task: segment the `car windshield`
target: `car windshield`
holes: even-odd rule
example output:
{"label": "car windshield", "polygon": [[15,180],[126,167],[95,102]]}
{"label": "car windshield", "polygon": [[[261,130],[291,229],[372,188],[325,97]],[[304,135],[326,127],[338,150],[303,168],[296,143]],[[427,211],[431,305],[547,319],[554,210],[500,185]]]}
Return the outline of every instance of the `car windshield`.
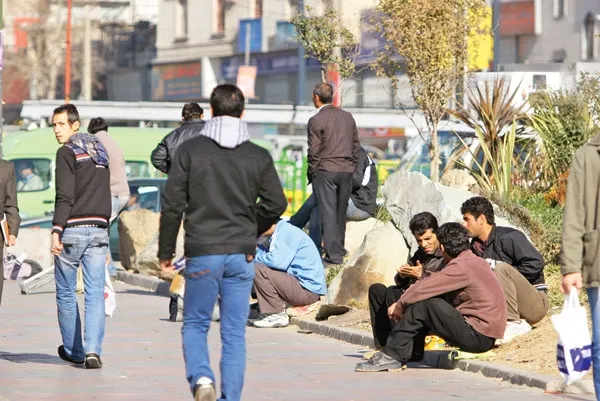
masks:
{"label": "car windshield", "polygon": [[45,190],[49,188],[52,176],[51,160],[44,158],[19,158],[10,160],[14,164],[17,183],[17,192],[33,192]]}
{"label": "car windshield", "polygon": [[160,189],[158,185],[146,184],[134,184],[130,183],[130,199],[125,209],[125,210],[129,211],[137,209],[147,209],[156,212],[160,212]]}

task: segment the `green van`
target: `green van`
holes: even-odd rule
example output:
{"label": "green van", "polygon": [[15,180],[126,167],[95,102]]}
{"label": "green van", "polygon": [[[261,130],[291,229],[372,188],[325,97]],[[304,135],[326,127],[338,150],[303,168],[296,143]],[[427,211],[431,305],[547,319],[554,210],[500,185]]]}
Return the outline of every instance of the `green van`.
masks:
{"label": "green van", "polygon": [[[3,141],[4,159],[12,162],[15,166],[19,207],[22,220],[53,214],[55,195],[54,183],[55,157],[59,145],[51,128],[28,131],[19,131],[4,135]],[[128,178],[161,177],[166,176],[153,167],[150,160],[151,152],[168,132],[173,128],[109,127],[109,134],[119,145],[124,153]],[[273,146],[270,142],[256,138],[253,142],[271,151]]]}

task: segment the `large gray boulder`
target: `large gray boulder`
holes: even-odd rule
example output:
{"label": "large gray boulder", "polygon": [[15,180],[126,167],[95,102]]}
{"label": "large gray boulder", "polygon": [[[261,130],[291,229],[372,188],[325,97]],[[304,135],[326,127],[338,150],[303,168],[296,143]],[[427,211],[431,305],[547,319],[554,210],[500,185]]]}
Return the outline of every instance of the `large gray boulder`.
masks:
{"label": "large gray boulder", "polygon": [[[472,197],[477,195],[464,189],[445,186],[431,181],[422,174],[417,172],[398,171],[388,177],[384,185],[382,192],[385,199],[385,205],[396,227],[402,232],[412,251],[416,251],[417,245],[409,228],[409,221],[415,214],[427,211],[436,216],[440,225],[447,222],[462,222],[462,215],[459,210],[463,202]],[[515,227],[499,214],[499,208],[495,206],[497,225]]]}
{"label": "large gray boulder", "polygon": [[148,245],[158,232],[159,226],[160,214],[144,209],[135,209],[137,210],[127,211],[121,213],[118,224],[119,238],[119,247],[121,262],[122,266],[128,269],[134,269],[137,258],[143,249]]}
{"label": "large gray boulder", "polygon": [[406,263],[409,257],[409,249],[400,231],[399,232],[391,222],[379,223],[370,231],[366,235],[360,248],[351,255],[348,261],[330,284],[323,305],[368,305],[368,288],[374,283],[394,284],[394,277],[398,267]]}
{"label": "large gray boulder", "polygon": [[360,248],[364,240],[367,233],[375,228],[380,221],[374,218],[370,218],[363,221],[358,222],[352,221],[348,221],[346,224],[345,249],[347,250],[349,255],[352,255],[356,250]]}
{"label": "large gray boulder", "polygon": [[[140,273],[155,276],[171,281],[176,273],[174,272],[164,272],[162,271],[158,257],[158,244],[159,236],[157,233],[153,238],[137,256],[135,264],[135,270]],[[173,261],[175,261],[184,256],[184,232],[183,228],[180,228],[177,238],[176,249],[175,255]]]}

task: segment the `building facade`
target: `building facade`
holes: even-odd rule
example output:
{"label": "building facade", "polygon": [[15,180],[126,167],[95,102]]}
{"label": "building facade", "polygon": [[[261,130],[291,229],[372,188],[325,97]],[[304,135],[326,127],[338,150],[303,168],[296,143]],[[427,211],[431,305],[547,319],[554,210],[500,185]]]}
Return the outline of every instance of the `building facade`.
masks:
{"label": "building facade", "polygon": [[572,64],[580,62],[591,62],[598,61],[599,55],[599,30],[600,2],[593,0],[499,0],[501,9],[499,27],[501,38],[500,43],[499,60],[501,64],[528,64],[561,63]]}
{"label": "building facade", "polygon": [[[275,104],[296,104],[298,97],[298,73],[299,63],[297,46],[293,38],[294,28],[290,21],[297,11],[297,0],[243,0],[239,1],[221,0],[161,0],[157,34],[157,55],[152,72],[152,101],[181,101],[207,98],[215,84],[227,82],[236,83],[240,67],[245,65],[246,49],[249,54],[249,64],[256,67],[253,102]],[[356,77],[342,82],[343,105],[350,107],[394,107],[394,94],[388,79],[377,77],[367,68],[368,58],[363,58],[363,65],[358,66],[361,71]],[[370,39],[376,48],[378,38],[365,32],[363,23],[368,13],[376,4],[377,0],[304,0],[305,6],[310,7],[313,13],[321,13],[330,5],[342,10],[343,25],[351,30],[358,40]],[[306,62],[306,80],[303,84],[305,96],[303,104],[309,104],[313,85],[321,80],[319,61],[308,58]]]}

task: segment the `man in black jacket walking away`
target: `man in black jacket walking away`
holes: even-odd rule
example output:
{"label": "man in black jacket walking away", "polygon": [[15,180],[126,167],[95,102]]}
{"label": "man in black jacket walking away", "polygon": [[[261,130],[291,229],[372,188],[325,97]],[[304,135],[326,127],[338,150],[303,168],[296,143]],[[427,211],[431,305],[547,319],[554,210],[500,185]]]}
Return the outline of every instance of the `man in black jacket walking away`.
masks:
{"label": "man in black jacket walking away", "polygon": [[[58,318],[63,344],[57,349],[61,359],[74,364],[85,364],[87,369],[102,368],[101,356],[105,324],[105,313],[104,292],[106,257],[108,250],[108,225],[111,214],[111,198],[109,164],[109,157],[104,147],[95,135],[78,132],[80,125],[79,115],[75,105],[67,104],[54,109],[52,121],[54,132],[58,143],[62,145],[58,150],[56,156],[56,195],[52,234],[52,251],[54,258]],[[83,277],[85,285],[85,318],[84,337],[82,342],[80,319],[76,295],[77,272],[81,264],[83,268]]]}
{"label": "man in black jacket walking away", "polygon": [[324,261],[330,264],[341,264],[346,252],[345,247],[346,215],[349,201],[352,190],[352,180],[353,174],[357,167],[360,147],[356,124],[351,114],[331,105],[333,97],[333,87],[325,82],[316,85],[313,91],[313,102],[319,112],[308,121],[308,181],[312,183],[314,192],[316,196],[324,240],[324,247],[326,254]]}
{"label": "man in black jacket walking away", "polygon": [[214,375],[209,364],[207,337],[214,305],[218,296],[220,301],[222,350],[221,355],[221,400],[240,401],[246,361],[245,329],[249,311],[249,299],[255,273],[254,262],[257,235],[266,231],[265,225],[271,226],[287,208],[287,202],[271,157],[265,149],[251,143],[246,123],[240,119],[244,109],[244,95],[235,85],[218,85],[211,94],[210,101],[213,116],[199,136],[188,141],[175,155],[163,196],[159,242],[159,259],[164,270],[170,270],[175,250],[177,234],[184,214],[186,268],[185,273],[185,296],[182,335],[187,378],[196,401],[215,400]]}
{"label": "man in black jacket walking away", "polygon": [[198,136],[204,127],[205,123],[203,119],[203,108],[196,103],[186,103],[182,110],[182,125],[166,135],[153,151],[151,155],[151,161],[154,167],[163,173],[168,174],[171,166],[171,162],[174,158],[175,151],[182,143],[191,138]]}
{"label": "man in black jacket walking away", "polygon": [[529,241],[523,233],[513,228],[496,226],[493,207],[490,201],[483,197],[473,197],[464,202],[461,207],[465,227],[473,238],[472,243],[472,252],[483,258],[490,264],[502,286],[506,297],[508,314],[505,335],[498,343],[505,343],[511,341],[514,337],[528,333],[531,329],[530,325],[539,322],[547,314],[549,307],[548,288],[544,279],[544,261],[542,256]]}

